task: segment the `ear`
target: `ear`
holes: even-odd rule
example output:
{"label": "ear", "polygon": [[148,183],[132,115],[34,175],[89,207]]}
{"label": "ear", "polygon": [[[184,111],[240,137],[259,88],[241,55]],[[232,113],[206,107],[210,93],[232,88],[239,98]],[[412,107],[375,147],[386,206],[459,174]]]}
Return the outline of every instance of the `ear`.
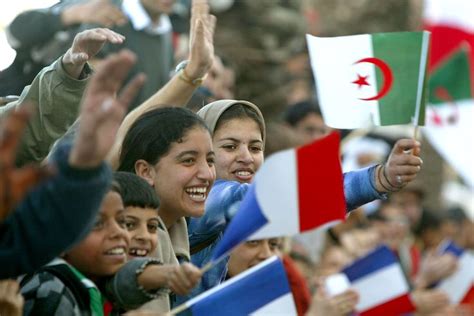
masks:
{"label": "ear", "polygon": [[144,160],[140,159],[135,162],[135,173],[142,178],[147,181],[147,182],[150,186],[154,187],[154,182],[156,174],[155,170],[152,165],[151,165],[147,162]]}

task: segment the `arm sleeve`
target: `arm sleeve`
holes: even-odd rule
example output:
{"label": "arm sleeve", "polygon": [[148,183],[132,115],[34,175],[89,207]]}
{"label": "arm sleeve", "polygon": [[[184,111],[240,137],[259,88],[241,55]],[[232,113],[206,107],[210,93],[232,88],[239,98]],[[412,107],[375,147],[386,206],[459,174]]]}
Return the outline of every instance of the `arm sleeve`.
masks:
{"label": "arm sleeve", "polygon": [[234,214],[248,189],[249,185],[245,183],[240,183],[233,181],[218,180],[210,191],[205,208],[205,214],[199,218],[191,218],[188,228],[190,246],[192,247],[224,231]]}
{"label": "arm sleeve", "polygon": [[[62,65],[61,57],[49,66],[44,68],[35,78],[30,86],[25,87],[21,95],[19,100],[10,103],[5,106],[0,108],[0,118],[18,108],[25,106],[30,102],[35,111],[28,123],[17,153],[16,164],[20,166],[30,162],[40,162],[47,156],[52,144],[66,132],[72,123],[76,120],[82,96],[86,86],[88,79],[77,80],[69,76],[65,71]],[[92,71],[87,65],[83,71],[83,76],[88,77]]]}
{"label": "arm sleeve", "polygon": [[33,275],[33,277],[21,287],[21,293],[24,298],[24,304],[23,315],[77,315],[79,311],[73,295],[61,280],[55,276],[47,272],[40,272]]}
{"label": "arm sleeve", "polygon": [[70,146],[63,146],[58,149],[53,158],[56,163],[57,174],[35,188],[0,225],[0,279],[12,277],[31,272],[51,260],[76,242],[81,240],[90,230],[104,195],[107,191],[111,180],[111,171],[109,166],[104,163],[95,169],[76,169],[69,166],[68,161]]}
{"label": "arm sleeve", "polygon": [[376,189],[375,182],[375,174],[376,166],[372,166],[366,168],[355,171],[344,173],[344,192],[347,206],[347,210],[350,211],[360,206],[370,202],[376,199],[386,199],[388,195],[379,193]]}
{"label": "arm sleeve", "polygon": [[170,289],[164,288],[157,289],[153,291],[148,291],[138,284],[137,278],[149,264],[161,264],[161,262],[156,259],[150,258],[137,258],[128,262],[111,278],[106,281],[105,286],[105,296],[116,306],[128,310],[135,309],[148,302],[161,296],[165,296],[168,300],[169,290]]}

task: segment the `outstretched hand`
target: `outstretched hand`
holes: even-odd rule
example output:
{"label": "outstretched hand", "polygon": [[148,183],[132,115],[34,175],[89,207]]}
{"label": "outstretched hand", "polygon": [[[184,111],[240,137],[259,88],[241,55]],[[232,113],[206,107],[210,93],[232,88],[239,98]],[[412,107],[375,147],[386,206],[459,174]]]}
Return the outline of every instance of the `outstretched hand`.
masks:
{"label": "outstretched hand", "polygon": [[28,190],[52,173],[50,168],[45,166],[41,167],[37,165],[28,165],[19,169],[15,168],[15,159],[16,151],[22,135],[23,130],[26,126],[29,116],[29,105],[12,112],[4,119],[0,123],[0,222],[7,217],[9,213],[13,210],[16,204],[22,200]]}
{"label": "outstretched hand", "polygon": [[387,161],[383,166],[379,166],[377,170],[376,169],[377,177],[376,175],[377,189],[381,192],[387,192],[396,191],[402,188],[415,179],[421,168],[423,162],[419,156],[420,148],[420,144],[418,141],[411,139],[402,139],[397,141],[393,148]]}
{"label": "outstretched hand", "polygon": [[189,63],[186,67],[186,73],[193,79],[201,78],[204,77],[211,67],[214,59],[214,45],[213,41],[216,22],[216,17],[209,13],[210,8],[207,0],[193,0],[191,12],[190,31],[190,48]]}
{"label": "outstretched hand", "polygon": [[125,40],[124,36],[106,28],[95,28],[80,32],[75,37],[72,46],[64,55],[62,61],[66,71],[70,75],[75,78],[79,77],[86,62],[96,56],[107,42],[114,44],[121,44]]}
{"label": "outstretched hand", "polygon": [[98,166],[102,162],[113,145],[117,131],[126,113],[128,107],[144,83],[145,77],[143,74],[139,74],[125,86],[120,94],[116,97],[118,91],[123,84],[130,70],[136,61],[135,55],[127,50],[122,50],[117,54],[113,54],[109,56],[103,61],[95,74],[94,74],[84,95],[80,115],[81,119],[79,129],[78,136],[69,158],[70,165],[79,168],[92,168]]}

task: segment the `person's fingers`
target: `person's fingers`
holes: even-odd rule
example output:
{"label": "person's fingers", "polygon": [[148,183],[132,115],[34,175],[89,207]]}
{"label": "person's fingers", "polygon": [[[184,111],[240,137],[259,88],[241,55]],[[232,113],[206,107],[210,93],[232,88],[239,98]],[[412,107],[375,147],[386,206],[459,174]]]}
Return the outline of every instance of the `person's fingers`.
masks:
{"label": "person's fingers", "polygon": [[419,172],[421,168],[420,166],[402,165],[397,167],[396,167],[394,171],[396,175],[401,176],[410,176],[415,175]]}
{"label": "person's fingers", "polygon": [[105,40],[107,40],[112,43],[117,44],[123,43],[123,42],[125,38],[124,36],[109,29],[105,28],[98,28],[97,30],[96,28],[96,33],[101,35],[105,42]]}
{"label": "person's fingers", "polygon": [[407,152],[416,148],[420,148],[421,144],[417,141],[412,139],[401,139],[396,142],[392,151],[394,153],[402,153]]}
{"label": "person's fingers", "polygon": [[136,60],[135,54],[128,50],[122,50],[118,53],[109,55],[104,61],[102,61],[91,81],[90,85],[93,92],[97,91],[101,92],[105,89],[116,92],[122,84],[132,66],[135,64]]}
{"label": "person's fingers", "polygon": [[390,160],[389,167],[400,165],[422,166],[423,162],[422,159],[416,156],[410,154],[400,153],[402,154],[397,154],[390,157]]}
{"label": "person's fingers", "polygon": [[146,76],[142,73],[137,75],[122,89],[122,90],[118,98],[118,100],[123,107],[128,108],[128,107],[134,99],[142,87],[145,82],[146,78]]}

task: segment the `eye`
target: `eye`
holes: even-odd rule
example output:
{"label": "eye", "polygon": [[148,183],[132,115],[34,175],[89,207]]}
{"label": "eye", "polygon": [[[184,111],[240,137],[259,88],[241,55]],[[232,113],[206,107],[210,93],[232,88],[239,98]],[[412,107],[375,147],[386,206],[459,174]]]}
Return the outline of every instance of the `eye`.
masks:
{"label": "eye", "polygon": [[97,219],[94,224],[93,228],[91,229],[95,230],[99,230],[103,228],[105,224],[103,220],[101,219]]}
{"label": "eye", "polygon": [[227,151],[232,151],[237,149],[237,145],[235,144],[226,144],[222,146],[223,149]]}
{"label": "eye", "polygon": [[156,233],[158,229],[158,224],[155,224],[151,223],[147,225],[148,232],[151,233]]}
{"label": "eye", "polygon": [[251,241],[247,241],[246,244],[247,245],[253,247],[258,246],[260,242],[259,240],[249,240]]}
{"label": "eye", "polygon": [[135,229],[137,225],[137,222],[135,220],[129,219],[124,219],[123,221],[122,219],[122,224],[121,226],[129,231],[131,231]]}
{"label": "eye", "polygon": [[269,241],[269,244],[270,248],[272,251],[276,250],[280,248],[281,244],[280,240],[276,239],[273,239]]}
{"label": "eye", "polygon": [[182,163],[185,165],[193,165],[195,162],[196,161],[195,158],[190,157],[188,158],[183,158],[185,159],[181,160],[181,164]]}
{"label": "eye", "polygon": [[215,163],[215,158],[213,157],[209,157],[207,160],[207,162],[209,166],[213,166]]}
{"label": "eye", "polygon": [[262,151],[263,150],[261,146],[253,145],[254,146],[250,146],[250,151],[256,153],[258,153]]}

